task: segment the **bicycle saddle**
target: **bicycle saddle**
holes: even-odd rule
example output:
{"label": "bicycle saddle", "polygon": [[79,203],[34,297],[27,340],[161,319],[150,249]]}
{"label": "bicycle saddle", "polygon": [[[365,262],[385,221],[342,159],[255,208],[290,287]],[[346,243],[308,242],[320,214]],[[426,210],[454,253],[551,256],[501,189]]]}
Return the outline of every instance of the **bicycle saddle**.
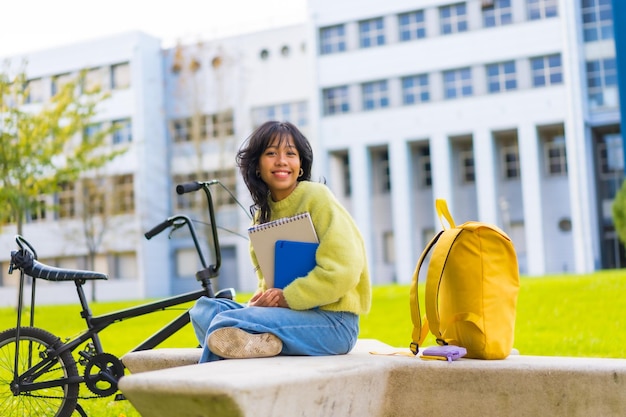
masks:
{"label": "bicycle saddle", "polygon": [[85,270],[65,269],[54,267],[41,263],[34,259],[32,253],[25,249],[11,252],[11,269],[16,268],[20,269],[26,274],[34,278],[40,278],[52,281],[63,281],[109,279],[106,274]]}

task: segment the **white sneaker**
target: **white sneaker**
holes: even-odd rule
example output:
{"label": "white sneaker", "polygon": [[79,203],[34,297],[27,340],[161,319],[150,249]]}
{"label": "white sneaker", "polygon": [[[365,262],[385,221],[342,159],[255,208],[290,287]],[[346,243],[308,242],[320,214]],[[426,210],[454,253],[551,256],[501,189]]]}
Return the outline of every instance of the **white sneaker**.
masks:
{"label": "white sneaker", "polygon": [[221,357],[229,359],[258,358],[269,357],[278,355],[282,349],[282,341],[276,336],[270,333],[252,334],[238,328],[232,327],[225,327],[213,331],[208,337],[207,341],[209,349],[215,354]]}

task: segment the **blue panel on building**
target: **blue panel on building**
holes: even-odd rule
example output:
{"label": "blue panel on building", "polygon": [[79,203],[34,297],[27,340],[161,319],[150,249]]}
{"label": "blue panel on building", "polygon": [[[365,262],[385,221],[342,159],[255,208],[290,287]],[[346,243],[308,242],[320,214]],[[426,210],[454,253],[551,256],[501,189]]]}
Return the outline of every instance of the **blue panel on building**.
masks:
{"label": "blue panel on building", "polygon": [[[620,116],[621,121],[626,120],[626,32],[624,28],[626,24],[626,2],[623,0],[612,0],[613,16],[613,23],[615,44],[619,91],[620,107]],[[624,155],[626,155],[626,140],[623,140],[625,150]],[[622,133],[622,138],[624,139],[624,129],[621,129]],[[623,127],[623,122],[619,124]]]}

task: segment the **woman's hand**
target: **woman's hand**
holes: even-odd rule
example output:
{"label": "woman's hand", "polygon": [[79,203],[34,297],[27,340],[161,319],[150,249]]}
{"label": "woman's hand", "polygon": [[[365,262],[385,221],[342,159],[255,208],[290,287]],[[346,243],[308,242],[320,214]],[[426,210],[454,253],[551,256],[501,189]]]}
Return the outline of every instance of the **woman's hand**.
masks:
{"label": "woman's hand", "polygon": [[281,289],[274,288],[270,288],[264,292],[256,293],[251,299],[248,304],[249,306],[262,307],[280,307],[289,308]]}

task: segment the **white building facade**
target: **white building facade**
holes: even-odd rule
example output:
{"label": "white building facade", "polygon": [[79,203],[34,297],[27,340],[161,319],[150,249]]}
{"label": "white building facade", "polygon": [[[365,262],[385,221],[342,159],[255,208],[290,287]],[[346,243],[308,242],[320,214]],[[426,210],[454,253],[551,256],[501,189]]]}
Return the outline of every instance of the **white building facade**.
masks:
{"label": "white building facade", "polygon": [[[306,24],[161,50],[159,40],[136,32],[29,55],[28,74],[47,88],[57,76],[87,68],[105,77],[112,94],[99,116],[101,122],[122,123],[129,137],[120,140],[131,149],[106,172],[124,185],[133,206],[113,220],[104,236],[98,266],[112,278],[98,285],[97,299],[157,297],[198,288],[194,275],[200,264],[186,232],[164,233],[147,242],[142,234],[175,212],[191,216],[204,243],[208,237],[208,220],[202,192],[177,196],[174,189],[181,182],[217,179],[237,196],[238,203],[221,186],[212,186],[222,253],[222,273],[215,286],[250,291],[257,285],[248,257],[247,212],[251,201],[235,166],[235,152],[254,127],[268,119],[289,120],[300,126],[315,148],[314,176],[322,177],[354,216],[366,241],[374,284],[409,282],[419,254],[441,225],[434,209],[434,199],[444,197],[457,224],[473,219],[499,225],[513,238],[523,274],[582,272],[623,266],[624,254],[611,221],[611,203],[624,175],[611,3],[601,0],[469,0],[462,2],[435,0],[342,1],[311,0]],[[58,213],[25,225],[25,237],[37,248],[41,260],[57,266],[80,267],[86,249],[64,235],[77,233],[79,220],[61,218]],[[14,304],[15,277],[7,275],[8,255],[14,248],[14,225],[4,225],[0,233],[1,304]],[[43,296],[46,301],[67,302],[72,297],[49,283]],[[129,80],[122,89],[113,84],[115,71],[126,71]],[[211,253],[210,243],[202,245],[206,255]]]}

